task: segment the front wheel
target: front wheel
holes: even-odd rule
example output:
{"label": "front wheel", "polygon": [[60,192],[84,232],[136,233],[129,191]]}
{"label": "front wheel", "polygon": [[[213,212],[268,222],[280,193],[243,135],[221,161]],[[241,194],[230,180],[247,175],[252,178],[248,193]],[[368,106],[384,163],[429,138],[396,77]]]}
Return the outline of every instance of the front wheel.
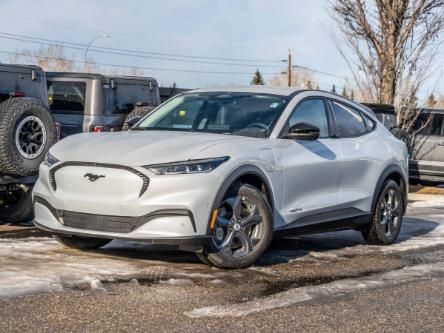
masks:
{"label": "front wheel", "polygon": [[388,245],[393,243],[396,239],[400,231],[402,223],[404,209],[404,205],[402,193],[397,183],[392,180],[387,180],[384,184],[376,205],[371,224],[367,228],[362,231],[362,235],[368,244],[379,245]]}
{"label": "front wheel", "polygon": [[110,239],[94,238],[74,236],[53,235],[54,238],[60,243],[70,248],[82,250],[94,250],[98,249],[107,244],[111,241]]}
{"label": "front wheel", "polygon": [[31,188],[26,189],[20,187],[16,190],[12,191],[5,196],[0,198],[1,202],[0,207],[0,222],[7,223],[16,223],[29,222],[33,220],[34,216],[32,201],[32,193]]}
{"label": "front wheel", "polygon": [[210,263],[221,268],[239,268],[248,267],[258,260],[268,247],[272,239],[273,233],[272,212],[269,204],[264,194],[252,186],[247,184],[240,185],[230,189],[223,200],[219,203],[216,217],[214,225],[212,239],[210,243],[199,256],[204,263]]}

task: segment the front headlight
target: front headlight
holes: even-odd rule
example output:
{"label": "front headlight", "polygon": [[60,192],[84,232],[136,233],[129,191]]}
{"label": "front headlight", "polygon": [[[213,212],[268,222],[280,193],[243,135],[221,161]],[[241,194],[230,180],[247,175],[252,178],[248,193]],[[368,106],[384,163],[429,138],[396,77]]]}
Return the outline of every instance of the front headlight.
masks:
{"label": "front headlight", "polygon": [[158,175],[166,175],[183,174],[206,173],[210,172],[228,160],[230,160],[228,156],[221,157],[208,159],[193,160],[163,164],[151,165],[143,166]]}
{"label": "front headlight", "polygon": [[59,160],[57,159],[48,152],[47,151],[45,158],[43,162],[43,164],[49,167],[50,167],[59,162]]}

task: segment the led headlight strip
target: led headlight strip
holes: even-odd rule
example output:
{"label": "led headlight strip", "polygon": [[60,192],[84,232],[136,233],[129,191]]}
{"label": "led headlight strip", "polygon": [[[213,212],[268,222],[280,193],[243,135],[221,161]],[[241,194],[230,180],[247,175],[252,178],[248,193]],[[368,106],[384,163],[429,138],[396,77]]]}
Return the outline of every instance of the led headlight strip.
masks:
{"label": "led headlight strip", "polygon": [[190,174],[201,173],[207,173],[212,171],[223,163],[229,160],[229,156],[223,156],[225,157],[220,157],[207,159],[190,160],[186,161],[162,164],[150,165],[144,166],[144,167],[158,175]]}

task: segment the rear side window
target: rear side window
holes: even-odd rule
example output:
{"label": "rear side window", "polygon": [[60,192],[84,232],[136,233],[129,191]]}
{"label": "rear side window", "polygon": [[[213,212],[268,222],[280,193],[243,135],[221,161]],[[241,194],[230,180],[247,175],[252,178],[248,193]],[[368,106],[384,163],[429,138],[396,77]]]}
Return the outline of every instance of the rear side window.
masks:
{"label": "rear side window", "polygon": [[[335,120],[335,125],[336,135],[339,137],[352,137],[361,135],[367,132],[373,128],[374,124],[369,123],[371,127],[369,130],[369,126],[364,119],[361,113],[347,106],[332,100],[331,104]],[[366,120],[372,122],[369,118],[366,117]]]}
{"label": "rear side window", "polygon": [[114,104],[113,113],[120,114],[124,114],[128,113],[135,107],[138,102],[153,103],[149,88],[149,85],[125,84],[118,81],[116,89],[112,90],[111,93],[114,99]]}
{"label": "rear side window", "polygon": [[67,113],[76,112],[83,113],[85,108],[86,83],[84,82],[53,81],[47,81],[48,93],[48,103],[52,112],[58,113],[69,112]]}

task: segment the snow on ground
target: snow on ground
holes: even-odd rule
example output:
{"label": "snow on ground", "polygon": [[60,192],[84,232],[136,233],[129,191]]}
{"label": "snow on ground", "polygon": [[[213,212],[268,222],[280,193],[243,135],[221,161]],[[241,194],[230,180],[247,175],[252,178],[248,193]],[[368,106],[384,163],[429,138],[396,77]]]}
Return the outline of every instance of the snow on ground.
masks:
{"label": "snow on ground", "polygon": [[114,256],[98,253],[86,253],[66,248],[51,238],[25,238],[21,239],[0,239],[0,298],[10,298],[39,292],[60,291],[71,288],[86,288],[103,290],[102,282],[121,280],[130,280],[134,278],[142,277],[146,280],[158,281],[172,276],[181,279],[192,275],[179,268],[174,269],[155,261],[135,260],[131,258]]}
{"label": "snow on ground", "polygon": [[[139,251],[148,245],[143,244],[114,241],[107,246],[108,251],[88,253],[66,248],[51,238],[36,238],[31,237],[18,239],[0,239],[0,298],[8,298],[35,293],[65,290],[71,288],[87,288],[103,290],[103,283],[119,280],[143,279],[150,281],[163,281],[167,284],[190,284],[192,279],[205,279],[219,281],[224,281],[224,277],[240,274],[233,271],[224,271],[214,270],[199,264],[154,260],[156,255],[145,257],[144,253],[135,256],[126,254]],[[325,234],[317,236],[307,236],[321,243],[332,240],[344,244],[344,240],[353,240],[354,246],[344,246],[336,250],[324,250],[305,252],[297,248],[293,250],[298,253],[292,261],[303,260],[310,257],[330,260],[338,256],[366,254],[376,251],[388,253],[429,247],[444,244],[444,197],[439,197],[428,202],[416,203],[412,204],[397,243],[387,247],[369,246],[363,245],[359,233],[352,231]],[[364,285],[370,285],[374,282],[361,280]],[[175,254],[163,256],[171,259]],[[260,270],[272,269],[263,266]],[[336,286],[342,285],[339,281]]]}
{"label": "snow on ground", "polygon": [[410,204],[409,205],[410,207],[414,207],[419,208],[419,207],[424,208],[430,208],[438,206],[444,206],[444,196],[440,196],[438,195],[428,200],[421,201],[417,201]]}
{"label": "snow on ground", "polygon": [[[410,266],[398,270],[357,278],[350,278],[314,286],[308,286],[292,289],[263,298],[242,303],[198,308],[190,311],[185,314],[191,318],[210,317],[242,316],[262,311],[305,303],[311,303],[328,300],[332,298],[352,294],[364,290],[390,287],[409,282],[444,277],[444,251],[440,250],[436,253],[423,256],[434,263],[430,263]],[[444,244],[444,197],[438,196],[428,201],[416,202],[409,205],[409,217],[405,218],[403,226],[397,242],[390,246],[374,246],[358,245],[325,252],[310,251],[309,256],[322,259],[335,258],[343,255],[372,253],[377,252],[390,253],[429,248]],[[352,238],[360,237],[351,231],[347,231],[342,234],[336,233],[323,234],[318,236],[323,239],[341,238],[346,233]],[[304,260],[303,256],[293,261]]]}
{"label": "snow on ground", "polygon": [[247,302],[235,304],[213,306],[195,309],[186,313],[186,315],[193,318],[210,317],[221,317],[234,316],[238,317],[262,311],[285,307],[305,303],[312,303],[335,297],[349,295],[364,290],[379,288],[385,288],[395,286],[404,283],[421,280],[426,280],[437,277],[444,277],[444,263],[441,262],[433,264],[427,264],[408,267],[398,270],[366,277],[340,280],[333,282],[315,286],[309,286],[291,289],[268,297]]}

